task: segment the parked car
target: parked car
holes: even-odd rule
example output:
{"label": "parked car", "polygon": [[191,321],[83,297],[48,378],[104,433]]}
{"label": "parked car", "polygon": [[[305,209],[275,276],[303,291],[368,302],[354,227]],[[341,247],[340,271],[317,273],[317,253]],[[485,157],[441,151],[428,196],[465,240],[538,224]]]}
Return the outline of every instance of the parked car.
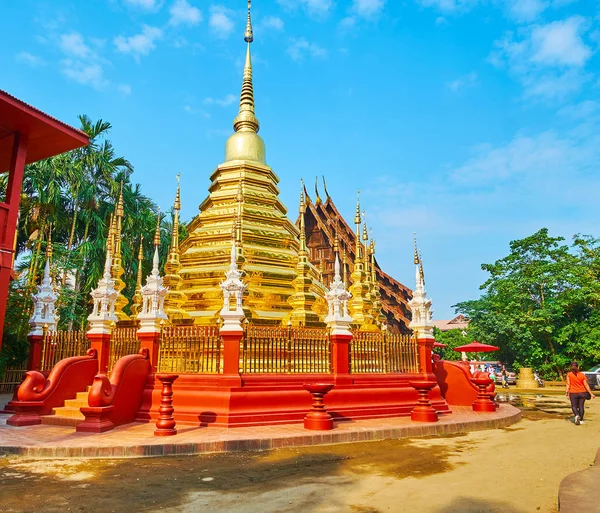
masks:
{"label": "parked car", "polygon": [[595,389],[600,388],[600,365],[597,365],[588,371],[584,371],[589,384],[590,388]]}

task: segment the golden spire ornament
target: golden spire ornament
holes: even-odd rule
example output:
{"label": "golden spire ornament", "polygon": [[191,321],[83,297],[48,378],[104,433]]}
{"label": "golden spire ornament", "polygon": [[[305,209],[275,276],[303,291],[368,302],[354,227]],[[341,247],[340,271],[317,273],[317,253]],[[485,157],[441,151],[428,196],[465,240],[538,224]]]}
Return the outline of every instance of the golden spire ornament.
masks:
{"label": "golden spire ornament", "polygon": [[113,240],[111,244],[113,250],[111,274],[115,283],[114,287],[118,294],[115,304],[115,314],[120,321],[126,321],[130,317],[123,311],[129,302],[123,294],[126,285],[122,279],[124,272],[122,265],[122,229],[124,214],[123,187],[123,182],[121,182],[119,196],[113,218]]}
{"label": "golden spire ornament", "polygon": [[313,308],[317,300],[317,296],[311,289],[312,280],[310,276],[311,266],[308,259],[308,251],[306,243],[305,223],[306,203],[304,192],[304,184],[301,180],[299,211],[300,221],[300,234],[299,238],[300,242],[296,270],[296,277],[293,281],[293,285],[295,290],[294,294],[290,297],[289,302],[293,308],[289,316],[289,322],[294,326],[316,326],[321,324],[320,318]]}
{"label": "golden spire ornament", "polygon": [[138,254],[138,263],[136,283],[136,287],[135,292],[133,298],[133,302],[131,307],[132,317],[137,317],[137,314],[141,311],[142,303],[142,296],[141,292],[143,277],[143,234],[140,237],[140,242]]}
{"label": "golden spire ornament", "polygon": [[164,267],[165,275],[163,279],[163,285],[168,288],[164,303],[164,310],[171,324],[179,324],[183,323],[190,318],[188,313],[182,309],[182,305],[187,301],[187,296],[181,291],[182,279],[179,273],[181,268],[179,242],[179,212],[181,208],[180,179],[180,174],[177,175],[177,188],[173,208],[173,218],[170,249],[168,257]]}
{"label": "golden spire ornament", "polygon": [[353,297],[349,302],[349,310],[353,320],[353,324],[358,325],[361,331],[377,331],[378,329],[374,322],[371,312],[370,294],[368,280],[364,269],[364,264],[366,259],[363,253],[363,245],[361,241],[361,224],[360,195],[357,201],[355,220],[356,229],[355,238],[356,246],[355,253],[354,268],[351,277],[352,283],[349,290]]}

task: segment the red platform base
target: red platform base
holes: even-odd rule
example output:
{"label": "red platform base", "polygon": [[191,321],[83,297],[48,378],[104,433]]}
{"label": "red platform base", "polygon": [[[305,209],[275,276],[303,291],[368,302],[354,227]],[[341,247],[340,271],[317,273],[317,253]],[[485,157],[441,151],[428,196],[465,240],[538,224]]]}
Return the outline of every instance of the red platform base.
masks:
{"label": "red platform base", "polygon": [[6,424],[17,427],[41,424],[40,412],[44,405],[43,401],[11,401],[7,404],[16,413],[7,419]]}
{"label": "red platform base", "polygon": [[[311,405],[311,397],[303,387],[304,383],[332,382],[332,376],[327,374],[299,375],[241,375],[241,386],[231,386],[224,376],[181,374],[173,388],[176,403],[174,417],[177,423],[202,426],[237,427],[302,423]],[[335,421],[408,416],[417,404],[417,392],[409,383],[410,379],[420,379],[423,375],[411,374],[379,374],[375,375],[355,375],[337,376],[335,388],[327,394],[327,410]],[[161,396],[162,384],[150,374],[140,410],[136,420],[148,422],[157,420]],[[430,393],[431,406],[439,413],[450,413],[450,409],[441,396],[439,388],[435,386]]]}
{"label": "red platform base", "polygon": [[109,418],[114,410],[114,406],[107,406],[105,407],[80,407],[81,413],[85,416],[85,420],[77,425],[76,430],[78,432],[84,432],[101,433],[114,429],[114,423]]}

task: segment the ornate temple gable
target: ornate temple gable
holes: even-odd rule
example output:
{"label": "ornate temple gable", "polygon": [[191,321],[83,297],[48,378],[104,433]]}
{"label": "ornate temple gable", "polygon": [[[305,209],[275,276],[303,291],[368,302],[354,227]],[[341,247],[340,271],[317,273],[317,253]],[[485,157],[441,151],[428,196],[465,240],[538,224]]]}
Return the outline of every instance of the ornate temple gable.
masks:
{"label": "ornate temple gable", "polygon": [[[356,240],[354,231],[348,224],[340,213],[328,194],[324,202],[320,197],[314,202],[307,193],[306,212],[305,219],[310,262],[318,269],[322,269],[323,283],[329,287],[333,281],[335,272],[335,256],[333,248],[337,236],[338,243],[342,265],[342,274],[349,281],[354,268]],[[408,302],[412,296],[411,290],[381,270],[375,259],[377,278],[380,289],[383,312],[387,319],[389,327],[394,331],[408,333],[408,324],[411,318]],[[299,218],[296,223],[299,227]]]}

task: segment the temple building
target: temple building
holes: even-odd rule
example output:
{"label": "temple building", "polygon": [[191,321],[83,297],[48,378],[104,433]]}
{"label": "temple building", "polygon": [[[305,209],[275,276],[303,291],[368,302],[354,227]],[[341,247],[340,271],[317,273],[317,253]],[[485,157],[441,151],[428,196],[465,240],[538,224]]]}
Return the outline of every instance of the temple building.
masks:
{"label": "temple building", "polygon": [[[407,304],[412,292],[379,269],[375,256],[375,243],[368,236],[366,225],[360,226],[360,218],[354,232],[346,223],[328,195],[324,203],[317,197],[313,203],[304,189],[301,195],[298,221],[294,224],[287,216],[287,210],[279,198],[278,177],[267,164],[265,144],[259,133],[259,122],[256,116],[252,75],[251,44],[254,40],[249,8],[245,36],[246,54],[238,114],[233,123],[234,132],[226,142],[224,162],[212,173],[208,197],[199,205],[200,212],[187,226],[188,237],[176,248],[177,234],[173,234],[165,283],[169,289],[165,303],[170,322],[212,325],[218,318],[222,303],[220,284],[229,265],[232,235],[237,249],[237,263],[248,286],[244,299],[245,317],[251,323],[269,325],[323,326],[327,310],[325,296],[334,274],[334,248],[339,244],[345,279],[353,296],[349,306],[357,327],[364,331],[378,331],[385,325],[397,332],[406,333],[410,317]],[[174,211],[177,216],[180,207],[178,192]],[[178,221],[173,224],[176,232]]]}
{"label": "temple building", "polygon": [[[356,256],[356,231],[350,227],[338,210],[328,192],[324,180],[324,186],[326,198],[322,200],[316,186],[314,202],[307,194],[305,218],[309,259],[317,268],[322,269],[323,282],[325,286],[329,287],[334,278],[335,258],[334,249],[337,241],[342,262],[342,273],[345,281],[350,284],[351,275],[354,271]],[[375,247],[372,251],[373,268],[375,272],[377,287],[381,297],[381,312],[385,318],[384,322],[394,331],[405,333],[409,331],[407,327],[411,317],[408,302],[412,296],[411,290],[384,272],[379,266],[375,258]]]}

